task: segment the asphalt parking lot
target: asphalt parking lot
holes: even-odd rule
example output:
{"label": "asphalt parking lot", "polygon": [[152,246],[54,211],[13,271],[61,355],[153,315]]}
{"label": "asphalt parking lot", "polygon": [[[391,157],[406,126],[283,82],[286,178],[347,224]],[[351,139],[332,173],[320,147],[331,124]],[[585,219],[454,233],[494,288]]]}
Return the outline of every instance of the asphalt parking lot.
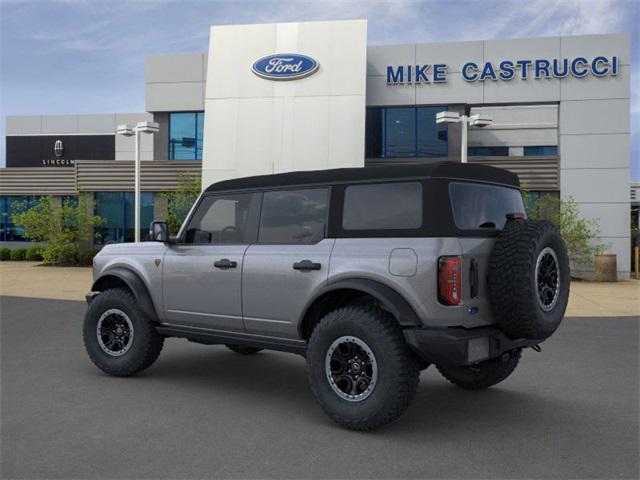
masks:
{"label": "asphalt parking lot", "polygon": [[567,318],[556,335],[545,343],[541,354],[527,349],[515,374],[501,385],[482,392],[466,392],[445,382],[433,368],[423,372],[417,398],[403,419],[379,431],[365,434],[346,431],[333,424],[314,402],[308,386],[302,357],[269,351],[245,358],[220,346],[203,346],[176,339],[168,340],[158,362],[137,378],[119,379],[103,375],[88,361],[81,342],[82,302],[1,297],[1,445],[3,478],[310,478],[638,478],[639,318],[630,317],[604,318]]}

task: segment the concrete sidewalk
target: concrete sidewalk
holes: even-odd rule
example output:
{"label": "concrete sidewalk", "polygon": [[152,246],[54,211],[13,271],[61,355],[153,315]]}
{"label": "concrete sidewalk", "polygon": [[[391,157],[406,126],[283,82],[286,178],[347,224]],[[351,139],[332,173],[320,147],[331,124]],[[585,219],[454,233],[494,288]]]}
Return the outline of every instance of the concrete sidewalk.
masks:
{"label": "concrete sidewalk", "polygon": [[[9,296],[69,300],[83,300],[92,283],[92,269],[87,267],[46,267],[37,262],[8,262],[0,262],[0,295]],[[584,281],[573,281],[571,285],[571,293],[566,316],[586,316],[590,317],[617,316],[640,316],[640,280],[625,280],[614,283],[603,283]]]}

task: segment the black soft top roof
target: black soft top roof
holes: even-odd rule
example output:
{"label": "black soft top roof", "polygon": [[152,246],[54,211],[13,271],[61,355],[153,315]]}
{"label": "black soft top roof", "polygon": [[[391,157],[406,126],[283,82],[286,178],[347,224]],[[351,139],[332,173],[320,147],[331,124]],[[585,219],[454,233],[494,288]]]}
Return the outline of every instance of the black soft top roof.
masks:
{"label": "black soft top roof", "polygon": [[448,178],[501,184],[516,187],[520,186],[519,177],[510,171],[489,166],[445,161],[430,164],[412,165],[377,166],[357,168],[346,168],[310,171],[300,171],[276,174],[256,176],[227,180],[215,183],[209,186],[205,191],[210,192],[277,187],[315,185],[328,185],[342,183],[353,183],[377,180],[409,179],[414,178]]}

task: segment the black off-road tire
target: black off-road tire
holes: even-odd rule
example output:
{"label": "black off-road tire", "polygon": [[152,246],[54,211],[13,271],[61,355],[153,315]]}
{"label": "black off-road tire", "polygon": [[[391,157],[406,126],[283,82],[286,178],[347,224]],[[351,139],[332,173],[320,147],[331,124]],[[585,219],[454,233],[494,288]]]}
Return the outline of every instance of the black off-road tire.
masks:
{"label": "black off-road tire", "polygon": [[[361,431],[369,431],[394,421],[406,410],[415,395],[419,381],[419,370],[415,357],[406,344],[401,329],[392,315],[374,306],[357,305],[341,308],[331,312],[324,317],[312,332],[307,352],[307,370],[312,392],[323,410],[337,423],[349,429]],[[333,389],[329,382],[325,367],[325,359],[333,342],[344,336],[357,337],[370,348],[376,360],[378,377],[374,387],[369,396],[360,401],[351,401],[341,398]]]}
{"label": "black off-road tire", "polygon": [[[491,306],[499,328],[510,338],[523,338],[541,340],[548,338],[558,327],[564,315],[568,301],[570,280],[570,268],[566,247],[558,229],[549,221],[534,221],[519,219],[508,221],[497,239],[490,258],[488,281]],[[551,251],[556,258],[559,282],[556,300],[543,308],[538,298],[542,288],[536,281],[537,262],[539,258],[544,258]]]}
{"label": "black off-road tire", "polygon": [[503,381],[514,371],[518,364],[521,356],[521,350],[517,349],[506,353],[500,357],[486,361],[474,366],[450,367],[437,366],[438,371],[450,382],[464,389],[471,390],[485,389]]}
{"label": "black off-road tire", "polygon": [[[93,363],[102,371],[113,376],[124,377],[136,374],[151,366],[158,357],[163,347],[164,337],[157,332],[153,323],[138,306],[135,297],[127,288],[114,288],[105,291],[96,296],[88,306],[84,319],[83,332],[85,349]],[[98,340],[97,327],[101,315],[111,309],[118,309],[127,315],[133,326],[133,336],[129,350],[121,356],[113,356],[103,350]]]}
{"label": "black off-road tire", "polygon": [[257,353],[263,350],[262,348],[253,347],[234,344],[225,344],[226,347],[233,352],[245,355],[249,355]]}

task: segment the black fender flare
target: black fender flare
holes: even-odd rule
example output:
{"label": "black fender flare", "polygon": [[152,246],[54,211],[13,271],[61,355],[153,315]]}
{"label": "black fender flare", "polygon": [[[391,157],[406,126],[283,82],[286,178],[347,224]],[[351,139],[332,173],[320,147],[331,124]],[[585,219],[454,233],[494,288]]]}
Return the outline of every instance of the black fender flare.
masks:
{"label": "black fender flare", "polygon": [[124,282],[133,293],[140,308],[149,318],[156,320],[159,318],[152,299],[147,287],[139,275],[134,271],[124,267],[116,267],[105,271],[94,281],[91,290],[93,292],[99,292],[105,290],[104,286],[109,284],[108,277],[114,277]]}
{"label": "black fender flare", "polygon": [[299,320],[299,325],[301,325],[310,308],[317,299],[330,292],[344,289],[361,291],[377,299],[382,305],[387,310],[395,317],[401,327],[413,327],[420,326],[422,323],[413,308],[404,297],[392,288],[380,282],[374,280],[362,278],[354,278],[350,279],[340,280],[334,283],[330,283],[318,291],[311,301],[307,303]]}

